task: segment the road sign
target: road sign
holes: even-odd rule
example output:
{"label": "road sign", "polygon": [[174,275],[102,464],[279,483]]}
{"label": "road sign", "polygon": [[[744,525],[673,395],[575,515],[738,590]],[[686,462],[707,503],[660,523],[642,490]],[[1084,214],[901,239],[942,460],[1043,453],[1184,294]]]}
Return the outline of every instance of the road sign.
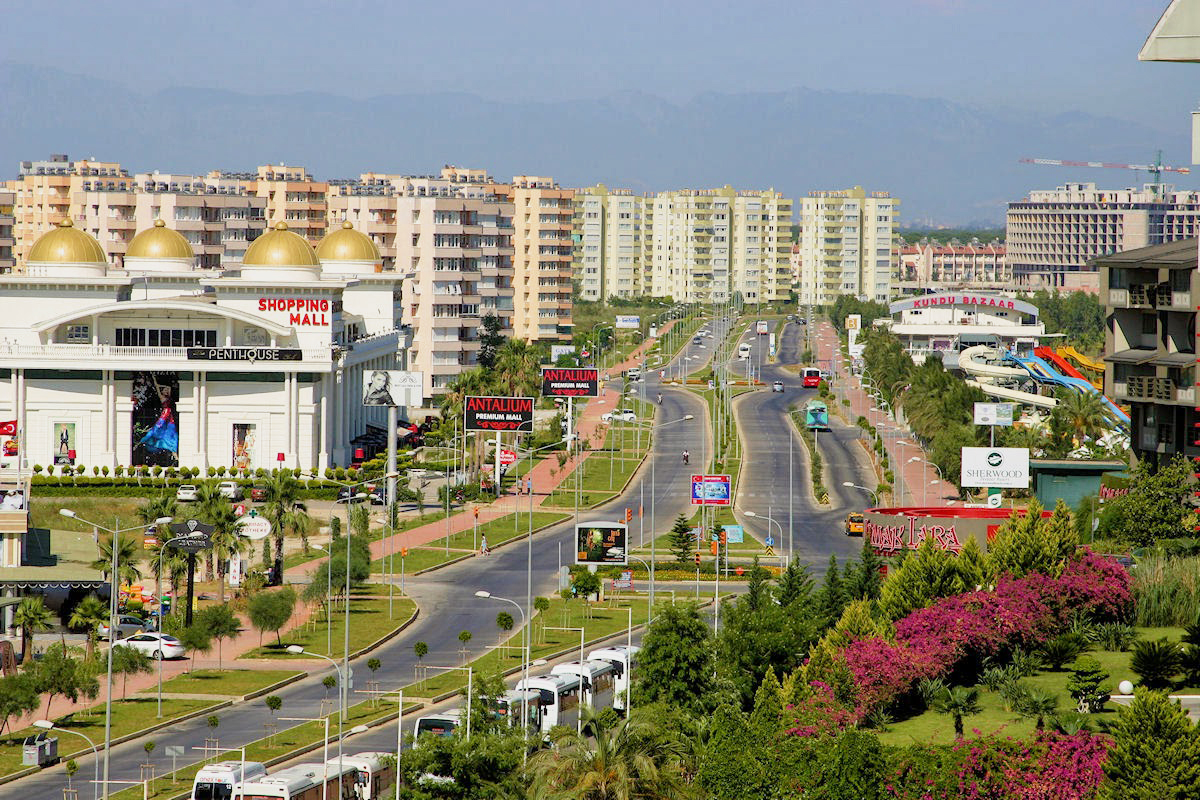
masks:
{"label": "road sign", "polygon": [[169,757],[175,757],[184,756],[186,753],[186,747],[181,745],[165,745],[165,755]]}
{"label": "road sign", "polygon": [[265,517],[259,515],[252,510],[250,514],[239,517],[238,522],[240,527],[239,534],[252,541],[256,541],[264,539],[271,534],[272,526],[270,521]]}
{"label": "road sign", "polygon": [[694,475],[691,478],[692,493],[691,498],[691,505],[713,505],[728,506],[731,502],[731,477],[727,475]]}
{"label": "road sign", "polygon": [[744,574],[744,568],[740,566],[738,566],[735,570],[735,574],[740,577]]}
{"label": "road sign", "polygon": [[774,558],[776,554],[775,553],[773,547],[768,545],[765,550],[765,557],[770,558]]}
{"label": "road sign", "polygon": [[740,525],[723,525],[722,527],[726,534],[728,544],[729,543],[739,544],[744,542],[744,528]]}
{"label": "road sign", "polygon": [[184,522],[170,524],[169,529],[172,539],[177,540],[171,545],[182,551],[194,554],[210,548],[212,544],[210,536],[215,530],[213,526],[202,523],[194,519],[189,519]]}
{"label": "road sign", "polygon": [[243,503],[239,503],[234,506],[234,515],[240,517],[246,515],[247,511],[247,506]]}
{"label": "road sign", "polygon": [[768,534],[765,538],[764,543],[769,548],[774,545],[774,539],[772,535]]}
{"label": "road sign", "polygon": [[517,455],[515,451],[501,448],[499,460],[501,465],[509,465],[514,464],[517,460]]}
{"label": "road sign", "polygon": [[633,584],[632,571],[626,570],[621,572],[619,577],[612,580],[612,587],[614,590],[619,589],[624,589],[628,590],[633,588]]}

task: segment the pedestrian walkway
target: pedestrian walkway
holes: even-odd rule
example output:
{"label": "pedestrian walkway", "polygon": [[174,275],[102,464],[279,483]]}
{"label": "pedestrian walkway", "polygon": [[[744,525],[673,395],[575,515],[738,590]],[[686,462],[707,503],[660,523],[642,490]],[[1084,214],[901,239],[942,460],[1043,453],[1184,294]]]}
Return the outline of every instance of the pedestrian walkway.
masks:
{"label": "pedestrian walkway", "polygon": [[[865,391],[858,376],[852,374],[840,349],[837,333],[828,320],[820,320],[816,326],[816,353],[819,361],[830,363],[837,378],[835,387],[841,397],[848,398],[850,402],[849,413],[851,424],[860,416],[867,417],[880,433],[896,478],[894,495],[896,504],[902,506],[924,505],[935,506],[955,505],[958,501],[953,485],[940,480],[937,470],[928,460],[928,455],[920,446],[913,433],[880,410],[873,410],[872,398]],[[914,457],[921,460],[911,462]]]}

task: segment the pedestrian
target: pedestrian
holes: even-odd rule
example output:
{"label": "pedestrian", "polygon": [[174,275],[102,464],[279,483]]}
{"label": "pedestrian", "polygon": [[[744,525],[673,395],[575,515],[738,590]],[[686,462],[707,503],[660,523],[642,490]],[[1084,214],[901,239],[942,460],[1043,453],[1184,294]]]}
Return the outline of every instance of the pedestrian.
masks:
{"label": "pedestrian", "polygon": [[526,482],[526,494],[530,496],[532,495],[532,482],[531,477],[527,477]]}
{"label": "pedestrian", "polygon": [[481,553],[484,557],[490,555],[490,550],[486,536],[484,534],[481,538]]}

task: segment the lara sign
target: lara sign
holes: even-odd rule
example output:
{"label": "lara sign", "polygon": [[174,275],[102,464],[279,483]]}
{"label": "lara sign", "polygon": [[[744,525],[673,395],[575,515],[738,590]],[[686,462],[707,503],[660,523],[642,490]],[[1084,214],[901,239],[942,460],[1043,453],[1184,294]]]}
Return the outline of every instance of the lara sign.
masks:
{"label": "lara sign", "polygon": [[944,550],[961,551],[962,545],[954,525],[935,524],[910,516],[899,518],[899,525],[881,525],[869,519],[865,522],[864,530],[872,548],[879,554],[890,554],[906,549],[913,550],[927,539],[932,539],[937,547]]}
{"label": "lara sign", "polygon": [[1003,448],[963,447],[961,458],[961,485],[965,487],[1010,488],[1029,488],[1029,452],[1027,448]]}

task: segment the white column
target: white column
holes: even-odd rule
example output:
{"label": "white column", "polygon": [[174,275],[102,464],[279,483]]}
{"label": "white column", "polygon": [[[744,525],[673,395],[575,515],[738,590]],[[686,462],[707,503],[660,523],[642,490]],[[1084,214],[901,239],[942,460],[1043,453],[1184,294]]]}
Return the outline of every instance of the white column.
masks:
{"label": "white column", "polygon": [[[316,417],[319,441],[317,445],[318,453],[318,462],[316,466],[319,472],[323,473],[324,469],[330,465],[329,461],[331,438],[330,424],[331,418],[330,409],[333,393],[331,384],[335,378],[333,372],[322,374],[320,379],[318,401],[320,405]],[[316,393],[317,386],[313,386]]]}
{"label": "white column", "polygon": [[[192,403],[193,417],[191,423],[193,430],[194,451],[195,457],[192,463],[199,463],[199,456],[204,448],[201,416],[200,412],[201,402],[200,373],[193,373],[192,388]],[[185,465],[181,452],[180,465]],[[178,422],[182,425],[182,419]]]}
{"label": "white column", "polygon": [[[197,372],[197,382],[199,386],[199,406],[197,410],[197,418],[196,422],[199,434],[199,465],[206,470],[212,462],[208,450],[210,440],[209,433],[207,371]],[[225,463],[222,458],[218,463]]]}
{"label": "white column", "polygon": [[285,375],[284,390],[286,412],[285,416],[287,432],[286,445],[286,452],[289,459],[296,459],[296,428],[298,416],[294,394],[295,380],[296,374],[288,371]]}

